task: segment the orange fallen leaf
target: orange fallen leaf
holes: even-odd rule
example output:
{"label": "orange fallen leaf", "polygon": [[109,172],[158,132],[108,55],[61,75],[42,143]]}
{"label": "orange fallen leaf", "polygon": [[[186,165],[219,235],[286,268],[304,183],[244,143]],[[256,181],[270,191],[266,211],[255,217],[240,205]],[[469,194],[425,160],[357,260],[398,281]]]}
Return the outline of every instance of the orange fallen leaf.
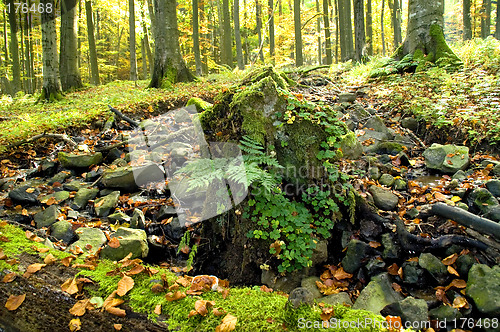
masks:
{"label": "orange fallen leaf", "polygon": [[122,279],[118,282],[117,293],[119,296],[123,296],[134,287],[134,280],[130,277],[125,275]]}
{"label": "orange fallen leaf", "polygon": [[191,280],[185,277],[180,277],[182,278],[178,278],[175,282],[183,287],[187,287],[191,284]]}
{"label": "orange fallen leaf", "polygon": [[109,313],[116,316],[121,317],[125,317],[126,315],[126,311],[123,309],[115,307],[107,307],[106,310]]}
{"label": "orange fallen leaf", "polygon": [[464,280],[460,279],[454,279],[449,285],[445,287],[446,292],[449,288],[453,287],[458,288],[460,289],[465,288],[466,288],[467,284]]}
{"label": "orange fallen leaf", "polygon": [[18,275],[14,272],[12,272],[7,274],[3,277],[2,282],[4,283],[8,283],[14,281],[17,276]]}
{"label": "orange fallen leaf", "polygon": [[156,294],[163,292],[165,288],[160,284],[157,283],[155,284],[151,287],[151,291]]}
{"label": "orange fallen leaf", "polygon": [[7,258],[7,257],[4,253],[2,248],[0,248],[0,260],[6,260]]}
{"label": "orange fallen leaf", "polygon": [[465,297],[459,296],[453,300],[453,302],[452,306],[457,309],[463,308],[468,309],[469,307],[469,305]]}
{"label": "orange fallen leaf", "polygon": [[69,309],[70,314],[71,314],[75,316],[82,316],[85,314],[87,306],[88,305],[90,300],[89,299],[85,299],[83,300],[77,301],[71,309]]}
{"label": "orange fallen leaf", "polygon": [[49,253],[44,259],[44,263],[48,265],[55,263],[57,260],[53,255]]}
{"label": "orange fallen leaf", "polygon": [[26,271],[23,276],[23,277],[28,278],[33,274],[40,270],[41,268],[46,266],[46,264],[39,263],[35,263],[28,266]]}
{"label": "orange fallen leaf", "polygon": [[137,265],[127,272],[125,273],[130,276],[131,275],[135,275],[140,273],[144,271],[145,269],[145,267],[141,265]]}
{"label": "orange fallen leaf", "polygon": [[160,315],[161,313],[161,304],[157,304],[155,307],[154,312],[155,314]]}
{"label": "orange fallen leaf", "polygon": [[122,328],[122,324],[117,324],[116,322],[113,326],[115,329],[116,330],[120,331]]}
{"label": "orange fallen leaf", "polygon": [[449,273],[454,275],[460,277],[459,273],[451,266],[447,266],[447,270]]}
{"label": "orange fallen leaf", "polygon": [[227,312],[221,308],[215,308],[215,306],[212,310],[213,314],[218,317],[223,315]]}
{"label": "orange fallen leaf", "polygon": [[203,300],[199,300],[195,302],[195,308],[196,312],[202,316],[206,316],[208,313],[210,308],[214,306],[216,302],[212,301]]}
{"label": "orange fallen leaf", "polygon": [[447,257],[442,260],[442,263],[447,266],[454,264],[458,257],[459,256],[455,253]]}
{"label": "orange fallen leaf", "polygon": [[398,272],[399,268],[397,264],[395,263],[392,264],[392,265],[387,268],[387,270],[389,274],[394,276],[398,275]]}
{"label": "orange fallen leaf", "polygon": [[15,310],[22,304],[26,297],[26,294],[21,294],[23,295],[14,296],[16,295],[10,295],[5,305],[5,306],[9,311],[13,311]]}
{"label": "orange fallen leaf", "polygon": [[330,307],[324,307],[326,308],[322,308],[322,314],[321,312],[320,316],[323,321],[329,321],[332,316],[334,313],[334,308]]}
{"label": "orange fallen leaf", "polygon": [[64,266],[69,267],[71,263],[71,261],[75,259],[77,257],[70,255],[72,256],[68,256],[62,259],[61,262]]}
{"label": "orange fallen leaf", "polygon": [[381,246],[382,245],[378,242],[374,241],[370,241],[369,243],[370,247],[375,248],[377,248]]}
{"label": "orange fallen leaf", "polygon": [[262,285],[260,288],[260,290],[264,292],[269,293],[273,292],[273,289],[266,286],[267,285]]}
{"label": "orange fallen leaf", "polygon": [[49,251],[50,249],[46,247],[42,248],[39,248],[33,245],[32,248],[36,251],[40,253],[45,253]]}
{"label": "orange fallen leaf", "polygon": [[171,292],[170,292],[165,295],[166,300],[171,302],[172,301],[180,300],[181,299],[187,296],[186,295],[186,294],[182,292],[178,291],[172,294]]}
{"label": "orange fallen leaf", "polygon": [[76,319],[72,319],[69,324],[69,328],[71,332],[79,331],[81,328],[81,322],[79,318],[74,318]]}
{"label": "orange fallen leaf", "polygon": [[386,317],[386,322],[388,323],[389,331],[399,331],[402,326],[403,326],[402,324],[401,317],[397,316],[390,316],[390,315]]}
{"label": "orange fallen leaf", "polygon": [[119,242],[118,238],[114,237],[112,237],[108,242],[109,247],[114,248],[118,248],[120,246],[120,242]]}
{"label": "orange fallen leaf", "polygon": [[61,290],[71,295],[75,294],[79,291],[78,284],[76,281],[76,277],[72,278],[70,278],[65,281],[61,286]]}
{"label": "orange fallen leaf", "polygon": [[235,330],[235,329],[237,322],[237,317],[234,316],[230,314],[227,314],[223,319],[220,325],[217,326],[215,332],[229,332]]}
{"label": "orange fallen leaf", "polygon": [[334,278],[338,280],[349,279],[353,277],[353,275],[344,271],[343,267],[341,267],[337,269],[334,274]]}

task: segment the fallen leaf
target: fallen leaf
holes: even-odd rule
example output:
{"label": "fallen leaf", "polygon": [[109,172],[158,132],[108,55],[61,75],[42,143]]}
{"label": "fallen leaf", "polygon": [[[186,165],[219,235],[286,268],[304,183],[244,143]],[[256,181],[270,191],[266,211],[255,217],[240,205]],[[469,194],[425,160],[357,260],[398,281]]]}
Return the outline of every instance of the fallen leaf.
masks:
{"label": "fallen leaf", "polygon": [[179,300],[187,296],[186,295],[186,294],[179,291],[174,292],[173,294],[170,292],[165,295],[166,300],[172,302],[170,301],[174,301]]}
{"label": "fallen leaf", "polygon": [[223,315],[227,312],[221,308],[215,308],[215,306],[212,310],[213,314],[218,317]]}
{"label": "fallen leaf", "polygon": [[89,299],[85,299],[83,300],[77,301],[71,309],[69,310],[70,314],[74,315],[75,316],[82,316],[85,314],[87,306],[89,303]]}
{"label": "fallen leaf", "polygon": [[196,312],[202,316],[206,316],[208,313],[211,307],[212,307],[215,305],[215,301],[199,300],[195,302],[195,308]]}
{"label": "fallen leaf", "polygon": [[66,257],[61,260],[61,262],[64,266],[69,267],[70,265],[72,260],[73,260],[77,258],[74,256],[68,256]]}
{"label": "fallen leaf", "polygon": [[156,294],[163,292],[165,288],[161,284],[157,283],[155,284],[151,287],[151,291]]}
{"label": "fallen leaf", "polygon": [[341,267],[337,269],[334,274],[334,278],[338,280],[349,279],[353,277],[353,275],[348,273],[344,271],[343,267]]}
{"label": "fallen leaf", "polygon": [[388,325],[390,331],[399,331],[402,326],[403,326],[402,324],[401,317],[397,316],[392,316],[388,315],[390,316],[386,316],[386,321]]}
{"label": "fallen leaf", "polygon": [[369,243],[370,247],[375,248],[377,248],[381,246],[382,245],[378,242],[374,241],[370,241]]}
{"label": "fallen leaf", "polygon": [[457,309],[463,308],[468,309],[469,307],[469,305],[465,297],[459,296],[453,300],[453,302],[452,306]]}
{"label": "fallen leaf", "polygon": [[0,248],[0,260],[6,260],[7,258],[7,257],[4,253],[2,248]]}
{"label": "fallen leaf", "polygon": [[451,266],[447,266],[447,270],[449,273],[457,276],[460,277],[459,273]]}
{"label": "fallen leaf", "polygon": [[32,246],[32,248],[36,251],[40,253],[45,253],[49,251],[50,249],[46,247],[41,248],[35,247],[37,246]]}
{"label": "fallen leaf", "polygon": [[157,304],[155,307],[154,312],[155,314],[160,315],[161,313],[161,304]]}
{"label": "fallen leaf", "polygon": [[14,272],[12,272],[7,274],[3,277],[2,282],[4,283],[8,283],[14,281],[17,276],[18,275]]}
{"label": "fallen leaf", "polygon": [[220,325],[217,326],[215,332],[229,332],[235,330],[235,329],[237,322],[237,317],[234,316],[230,314],[227,314],[223,319]]}
{"label": "fallen leaf", "polygon": [[11,240],[5,236],[0,236],[0,241],[3,242],[10,242]]}
{"label": "fallen leaf", "polygon": [[35,263],[28,266],[26,271],[23,276],[23,277],[28,278],[33,274],[40,270],[41,268],[46,266],[46,264],[39,263]]}
{"label": "fallen leaf", "polygon": [[107,306],[106,311],[113,315],[120,317],[125,317],[126,315],[126,311],[123,309],[115,307],[108,307]]}
{"label": "fallen leaf", "polygon": [[187,287],[191,284],[191,280],[189,280],[189,279],[185,277],[180,277],[182,278],[178,278],[175,282],[182,286],[183,287]]}
{"label": "fallen leaf", "polygon": [[322,314],[321,312],[320,316],[323,321],[329,321],[332,316],[334,313],[334,308],[330,307],[324,307],[326,308],[322,308]]}
{"label": "fallen leaf", "polygon": [[273,292],[273,289],[266,286],[267,285],[262,285],[260,288],[261,291],[269,293]]}
{"label": "fallen leaf", "polygon": [[49,206],[55,204],[56,202],[55,196],[54,198],[53,196],[49,198],[45,201],[42,200],[42,204],[43,203]]}
{"label": "fallen leaf", "polygon": [[444,265],[449,266],[453,264],[454,264],[458,257],[459,256],[455,253],[443,259],[442,262]]}
{"label": "fallen leaf", "polygon": [[135,275],[140,273],[144,271],[145,269],[145,267],[141,265],[136,265],[136,266],[127,272],[125,273],[130,276],[131,275]]}
{"label": "fallen leaf", "polygon": [[5,306],[9,311],[13,311],[15,310],[22,304],[26,297],[26,294],[21,294],[23,295],[14,296],[16,295],[10,295],[6,302]]}
{"label": "fallen leaf", "polygon": [[389,274],[394,276],[398,275],[398,272],[399,268],[397,264],[395,263],[392,264],[392,265],[387,268],[387,270]]}
{"label": "fallen leaf", "polygon": [[392,283],[392,287],[396,292],[401,293],[402,289],[400,285],[396,283]]}
{"label": "fallen leaf", "polygon": [[116,322],[113,326],[115,329],[116,330],[120,331],[122,328],[122,324],[117,324]]}
{"label": "fallen leaf", "polygon": [[117,295],[122,296],[123,296],[134,287],[134,280],[130,277],[125,275],[118,283],[117,291]]}
{"label": "fallen leaf", "polygon": [[47,265],[49,265],[55,263],[57,260],[53,255],[49,253],[44,259],[44,263]]}
{"label": "fallen leaf", "polygon": [[119,242],[118,238],[114,237],[112,237],[108,242],[109,247],[114,248],[118,248],[120,246],[120,242]]}
{"label": "fallen leaf", "polygon": [[460,289],[465,288],[466,288],[467,284],[464,280],[460,279],[454,279],[449,285],[445,287],[446,292],[449,288],[453,287],[458,288]]}
{"label": "fallen leaf", "polygon": [[61,290],[71,295],[76,294],[79,290],[78,285],[76,281],[76,277],[72,278],[70,278],[65,281],[61,286]]}
{"label": "fallen leaf", "polygon": [[69,324],[69,328],[71,332],[78,331],[81,329],[81,322],[79,318],[74,318],[76,319],[72,319]]}
{"label": "fallen leaf", "polygon": [[28,188],[24,191],[27,193],[33,193],[35,190],[35,188]]}

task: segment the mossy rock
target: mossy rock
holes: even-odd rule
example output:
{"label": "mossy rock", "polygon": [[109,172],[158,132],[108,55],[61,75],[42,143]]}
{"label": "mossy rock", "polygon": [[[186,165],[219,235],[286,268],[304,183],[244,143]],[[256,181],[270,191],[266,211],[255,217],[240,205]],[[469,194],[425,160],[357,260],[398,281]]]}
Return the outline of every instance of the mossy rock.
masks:
{"label": "mossy rock", "polygon": [[94,154],[83,154],[81,155],[71,154],[64,152],[58,152],[58,158],[62,166],[66,168],[87,168],[93,165],[97,165],[101,163],[103,159],[102,153],[98,152]]}
{"label": "mossy rock", "polygon": [[213,108],[213,104],[212,104],[201,99],[196,97],[193,97],[188,101],[186,106],[190,106],[193,105],[195,106],[197,111],[201,113],[202,112],[210,110]]}

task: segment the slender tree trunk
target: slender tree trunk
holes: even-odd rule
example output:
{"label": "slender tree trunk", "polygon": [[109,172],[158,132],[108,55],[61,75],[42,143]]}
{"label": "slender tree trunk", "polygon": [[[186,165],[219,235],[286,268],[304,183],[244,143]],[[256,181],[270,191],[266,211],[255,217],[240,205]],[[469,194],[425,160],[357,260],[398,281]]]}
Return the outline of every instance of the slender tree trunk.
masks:
{"label": "slender tree trunk", "polygon": [[4,46],[5,60],[4,58],[5,63],[8,63],[9,61],[9,48],[8,44],[7,25],[6,11],[4,8],[3,13],[3,32]]}
{"label": "slender tree trunk", "polygon": [[192,17],[193,35],[193,51],[195,59],[196,75],[199,76],[202,74],[201,61],[200,49],[199,26],[199,15],[198,0],[192,0],[192,9],[193,13]]}
{"label": "slender tree trunk", "polygon": [[136,45],[135,22],[135,5],[134,0],[129,0],[129,41],[130,63],[130,81],[137,81],[137,66]]}
{"label": "slender tree trunk", "polygon": [[[206,34],[202,34],[201,52],[202,54],[202,74],[208,74],[208,53],[207,42],[209,39],[209,35],[208,33]],[[199,5],[200,23],[201,26],[207,26],[208,24],[207,15],[205,12],[205,8],[204,1],[201,1]]]}
{"label": "slender tree trunk", "polygon": [[339,0],[333,0],[335,6],[334,10],[335,10],[334,20],[335,18],[335,62],[338,63],[339,61],[339,55],[340,39],[340,35],[339,24],[340,26],[339,19]]}
{"label": "slender tree trunk", "polygon": [[471,40],[472,38],[471,16],[471,0],[463,0],[463,39],[464,41]]}
{"label": "slender tree trunk", "polygon": [[[44,11],[41,15],[42,46],[43,56],[43,82],[42,93],[39,100],[46,100],[51,102],[62,99],[61,81],[60,83],[58,56],[57,49],[57,39],[55,10],[54,10],[49,13],[49,11]],[[43,7],[51,6],[55,8],[55,4],[54,0],[41,0],[44,6]]]}
{"label": "slender tree trunk", "polygon": [[244,63],[242,47],[240,28],[240,21],[239,17],[240,13],[239,6],[239,0],[234,0],[233,9],[233,16],[235,37],[236,51],[236,55],[238,67],[240,70],[244,70]]}
{"label": "slender tree trunk", "polygon": [[373,28],[372,7],[372,0],[367,0],[366,7],[366,42],[367,48],[366,46],[367,54],[369,56],[373,55]]}
{"label": "slender tree trunk", "polygon": [[495,38],[499,40],[500,40],[500,1],[498,0],[497,0],[496,7],[496,19],[495,34]]}
{"label": "slender tree trunk", "polygon": [[323,0],[323,20],[324,24],[325,42],[326,64],[331,66],[332,62],[332,52],[331,35],[330,28],[329,7],[329,0]]}
{"label": "slender tree trunk", "polygon": [[[0,75],[0,85],[1,93],[13,96],[13,91],[12,93],[11,85],[10,81],[9,81],[6,73],[3,69]],[[2,58],[1,53],[0,56],[0,68],[5,68]]]}
{"label": "slender tree trunk", "polygon": [[231,68],[233,67],[232,46],[232,39],[231,18],[229,6],[229,0],[222,0],[223,6],[223,40],[224,46],[223,48],[224,52],[223,59],[223,63],[227,65]]}
{"label": "slender tree trunk", "polygon": [[155,36],[155,54],[153,76],[149,86],[153,88],[158,88],[163,86],[167,87],[172,84],[179,82],[193,81],[195,77],[188,70],[180,52],[179,41],[179,35],[177,23],[177,19],[176,0],[154,0],[155,18],[157,24]]}
{"label": "slender tree trunk", "polygon": [[263,47],[262,28],[262,8],[260,3],[259,0],[256,0],[256,27],[258,36],[258,40],[259,56],[261,62],[264,63]]}
{"label": "slender tree trunk", "polygon": [[398,48],[402,41],[401,28],[401,10],[399,6],[399,0],[394,0],[393,9],[393,13],[392,20],[393,18],[394,39],[394,49]]}
{"label": "slender tree trunk", "polygon": [[339,0],[339,19],[341,44],[341,61],[347,61],[353,59],[354,55],[353,38],[352,30],[351,9],[351,4],[350,0]]}
{"label": "slender tree trunk", "polygon": [[274,4],[273,0],[268,0],[269,20],[269,37],[270,49],[271,63],[275,64],[275,33],[274,12]]}
{"label": "slender tree trunk", "polygon": [[99,72],[97,58],[97,54],[94,33],[93,13],[92,8],[92,4],[90,0],[86,0],[85,4],[86,12],[87,31],[88,35],[89,51],[90,62],[91,76],[91,84],[96,85],[100,85]]}
{"label": "slender tree trunk", "polygon": [[60,48],[60,67],[61,85],[64,92],[73,88],[81,88],[82,84],[80,72],[78,66],[77,38],[78,34],[77,15],[76,8],[77,0],[63,0],[62,5],[61,25],[60,29],[61,33]]}
{"label": "slender tree trunk", "polygon": [[381,34],[382,50],[383,56],[386,56],[386,47],[385,43],[384,20],[385,1],[386,0],[382,0],[381,17],[381,21],[380,19],[381,25]]}
{"label": "slender tree trunk", "polygon": [[143,37],[141,40],[141,49],[142,67],[142,79],[147,79],[148,75],[147,57],[146,52],[145,40]]}
{"label": "slender tree trunk", "polygon": [[[317,40],[318,48],[317,46],[318,52],[318,64],[321,65],[322,63],[322,48],[321,29],[321,20],[320,16],[318,16],[316,24],[317,36]],[[316,11],[318,14],[321,13],[320,8],[319,0],[316,0]]]}
{"label": "slender tree trunk", "polygon": [[117,77],[118,79],[119,64],[121,49],[121,39],[123,34],[124,28],[121,28],[120,30],[120,23],[118,21],[117,31],[118,35],[117,42],[116,51],[115,64],[115,68]]}
{"label": "slender tree trunk", "polygon": [[[243,43],[244,59],[244,63],[246,66],[249,62],[249,52],[248,37],[248,33],[247,29],[244,29],[243,32],[242,37],[243,35]],[[244,27],[248,17],[247,15],[246,4],[246,0],[243,0],[243,17]]]}
{"label": "slender tree trunk", "polygon": [[486,39],[491,33],[491,0],[484,0],[482,1],[481,16],[481,37],[482,39]]}
{"label": "slender tree trunk", "polygon": [[364,11],[364,7],[363,0],[354,0],[354,11],[355,33],[355,55],[356,61],[360,62],[364,56],[364,51],[366,40],[365,30]]}
{"label": "slender tree trunk", "polygon": [[[25,69],[25,91],[30,94],[34,94],[33,85],[33,74],[31,65],[31,61],[32,55],[30,49],[30,22],[29,24],[30,18],[30,13],[24,15],[24,31],[25,63],[24,62]],[[28,7],[32,6],[31,5],[31,1],[28,1]]]}
{"label": "slender tree trunk", "polygon": [[[21,71],[19,53],[19,44],[17,34],[17,23],[16,14],[15,10],[10,10],[8,14],[9,19],[10,33],[10,49],[12,64],[12,88],[15,93],[21,91],[22,87],[21,80]],[[7,4],[10,4],[10,8],[15,8],[15,0],[7,0]]]}
{"label": "slender tree trunk", "polygon": [[304,65],[303,56],[303,49],[301,25],[301,17],[300,15],[301,11],[300,4],[300,0],[294,0],[294,19],[295,41],[295,62],[297,67]]}
{"label": "slender tree trunk", "polygon": [[155,13],[152,0],[147,0],[149,16],[150,16],[151,26],[152,28],[153,38],[155,38],[155,27],[157,26],[155,18]]}

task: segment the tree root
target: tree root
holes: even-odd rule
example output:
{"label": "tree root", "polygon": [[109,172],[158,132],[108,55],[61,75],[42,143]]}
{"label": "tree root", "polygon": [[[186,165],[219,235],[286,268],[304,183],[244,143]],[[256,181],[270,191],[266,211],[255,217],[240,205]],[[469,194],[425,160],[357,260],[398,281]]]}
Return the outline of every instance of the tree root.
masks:
{"label": "tree root", "polygon": [[136,121],[128,117],[116,109],[109,105],[108,104],[109,109],[115,114],[116,114],[118,118],[123,120],[127,122],[134,127],[139,127],[139,123]]}
{"label": "tree root", "polygon": [[30,143],[36,140],[43,138],[53,138],[59,140],[61,140],[70,145],[72,147],[76,147],[77,143],[73,141],[70,137],[65,134],[57,134],[43,133],[24,140],[19,141],[14,143],[7,146],[7,149],[13,148],[25,144]]}

